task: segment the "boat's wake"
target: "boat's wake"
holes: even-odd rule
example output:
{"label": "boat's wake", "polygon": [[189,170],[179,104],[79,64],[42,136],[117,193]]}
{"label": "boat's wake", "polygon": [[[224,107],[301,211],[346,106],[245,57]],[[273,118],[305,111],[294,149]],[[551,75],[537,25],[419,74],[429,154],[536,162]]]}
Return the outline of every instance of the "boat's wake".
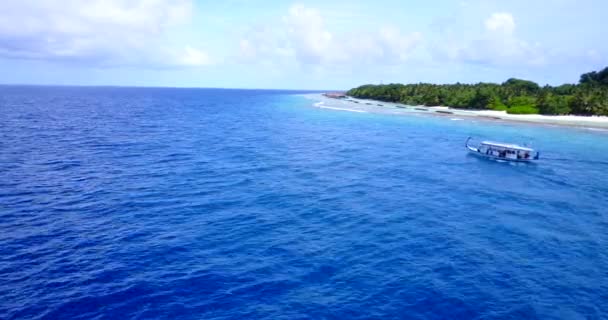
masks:
{"label": "boat's wake", "polygon": [[604,165],[608,166],[608,161],[585,160],[570,159],[566,158],[561,158],[543,157],[543,160],[557,161],[564,162],[577,163],[581,163],[595,165]]}

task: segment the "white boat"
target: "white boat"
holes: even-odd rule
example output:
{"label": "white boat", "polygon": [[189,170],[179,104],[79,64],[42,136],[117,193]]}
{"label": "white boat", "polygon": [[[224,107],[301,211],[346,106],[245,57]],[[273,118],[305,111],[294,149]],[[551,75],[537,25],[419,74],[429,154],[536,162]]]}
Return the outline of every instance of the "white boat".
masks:
{"label": "white boat", "polygon": [[472,153],[479,156],[492,159],[509,161],[520,162],[531,162],[539,159],[540,153],[531,148],[514,144],[488,141],[482,141],[477,147],[469,145],[470,138],[469,136],[465,144],[468,150]]}

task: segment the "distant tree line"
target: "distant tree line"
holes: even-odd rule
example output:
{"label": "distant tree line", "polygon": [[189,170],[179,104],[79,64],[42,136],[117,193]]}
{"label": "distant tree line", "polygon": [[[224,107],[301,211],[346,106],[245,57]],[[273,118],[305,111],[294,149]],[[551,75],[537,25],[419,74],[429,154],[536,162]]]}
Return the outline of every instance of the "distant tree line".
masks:
{"label": "distant tree line", "polygon": [[549,85],[542,87],[531,81],[512,78],[501,84],[489,83],[440,85],[423,83],[415,84],[364,85],[350,90],[346,94],[352,97],[402,103],[407,105],[448,106],[456,108],[502,110],[512,114],[535,114],[562,115],[566,114],[585,115],[608,115],[608,67],[598,72],[591,72],[581,75],[579,84],[566,84],[555,87]]}

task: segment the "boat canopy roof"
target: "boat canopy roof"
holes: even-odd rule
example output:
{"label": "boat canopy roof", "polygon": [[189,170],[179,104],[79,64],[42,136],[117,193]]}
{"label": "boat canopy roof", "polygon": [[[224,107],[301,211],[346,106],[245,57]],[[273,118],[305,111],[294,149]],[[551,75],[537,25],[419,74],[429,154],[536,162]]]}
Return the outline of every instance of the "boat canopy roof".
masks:
{"label": "boat canopy roof", "polygon": [[514,144],[503,143],[497,142],[488,141],[484,141],[480,144],[492,147],[502,148],[506,149],[519,150],[524,151],[533,152],[534,150],[530,148],[524,147]]}

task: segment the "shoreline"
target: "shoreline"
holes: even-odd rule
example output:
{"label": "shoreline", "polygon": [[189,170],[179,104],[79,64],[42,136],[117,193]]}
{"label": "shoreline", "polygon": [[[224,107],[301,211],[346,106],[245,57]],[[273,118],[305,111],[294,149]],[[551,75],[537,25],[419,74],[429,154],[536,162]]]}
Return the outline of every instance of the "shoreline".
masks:
{"label": "shoreline", "polygon": [[536,124],[596,130],[599,131],[608,131],[608,117],[604,116],[590,116],[558,115],[554,116],[537,114],[521,115],[507,114],[506,111],[482,110],[470,110],[453,108],[445,106],[413,106],[390,102],[368,99],[361,99],[349,97],[341,99],[329,98],[319,94],[311,94],[309,95],[304,95],[319,101],[313,105],[318,108],[323,108],[346,111],[357,112],[371,112],[395,114],[415,114],[445,117],[459,117],[489,121],[500,121],[518,123]]}

